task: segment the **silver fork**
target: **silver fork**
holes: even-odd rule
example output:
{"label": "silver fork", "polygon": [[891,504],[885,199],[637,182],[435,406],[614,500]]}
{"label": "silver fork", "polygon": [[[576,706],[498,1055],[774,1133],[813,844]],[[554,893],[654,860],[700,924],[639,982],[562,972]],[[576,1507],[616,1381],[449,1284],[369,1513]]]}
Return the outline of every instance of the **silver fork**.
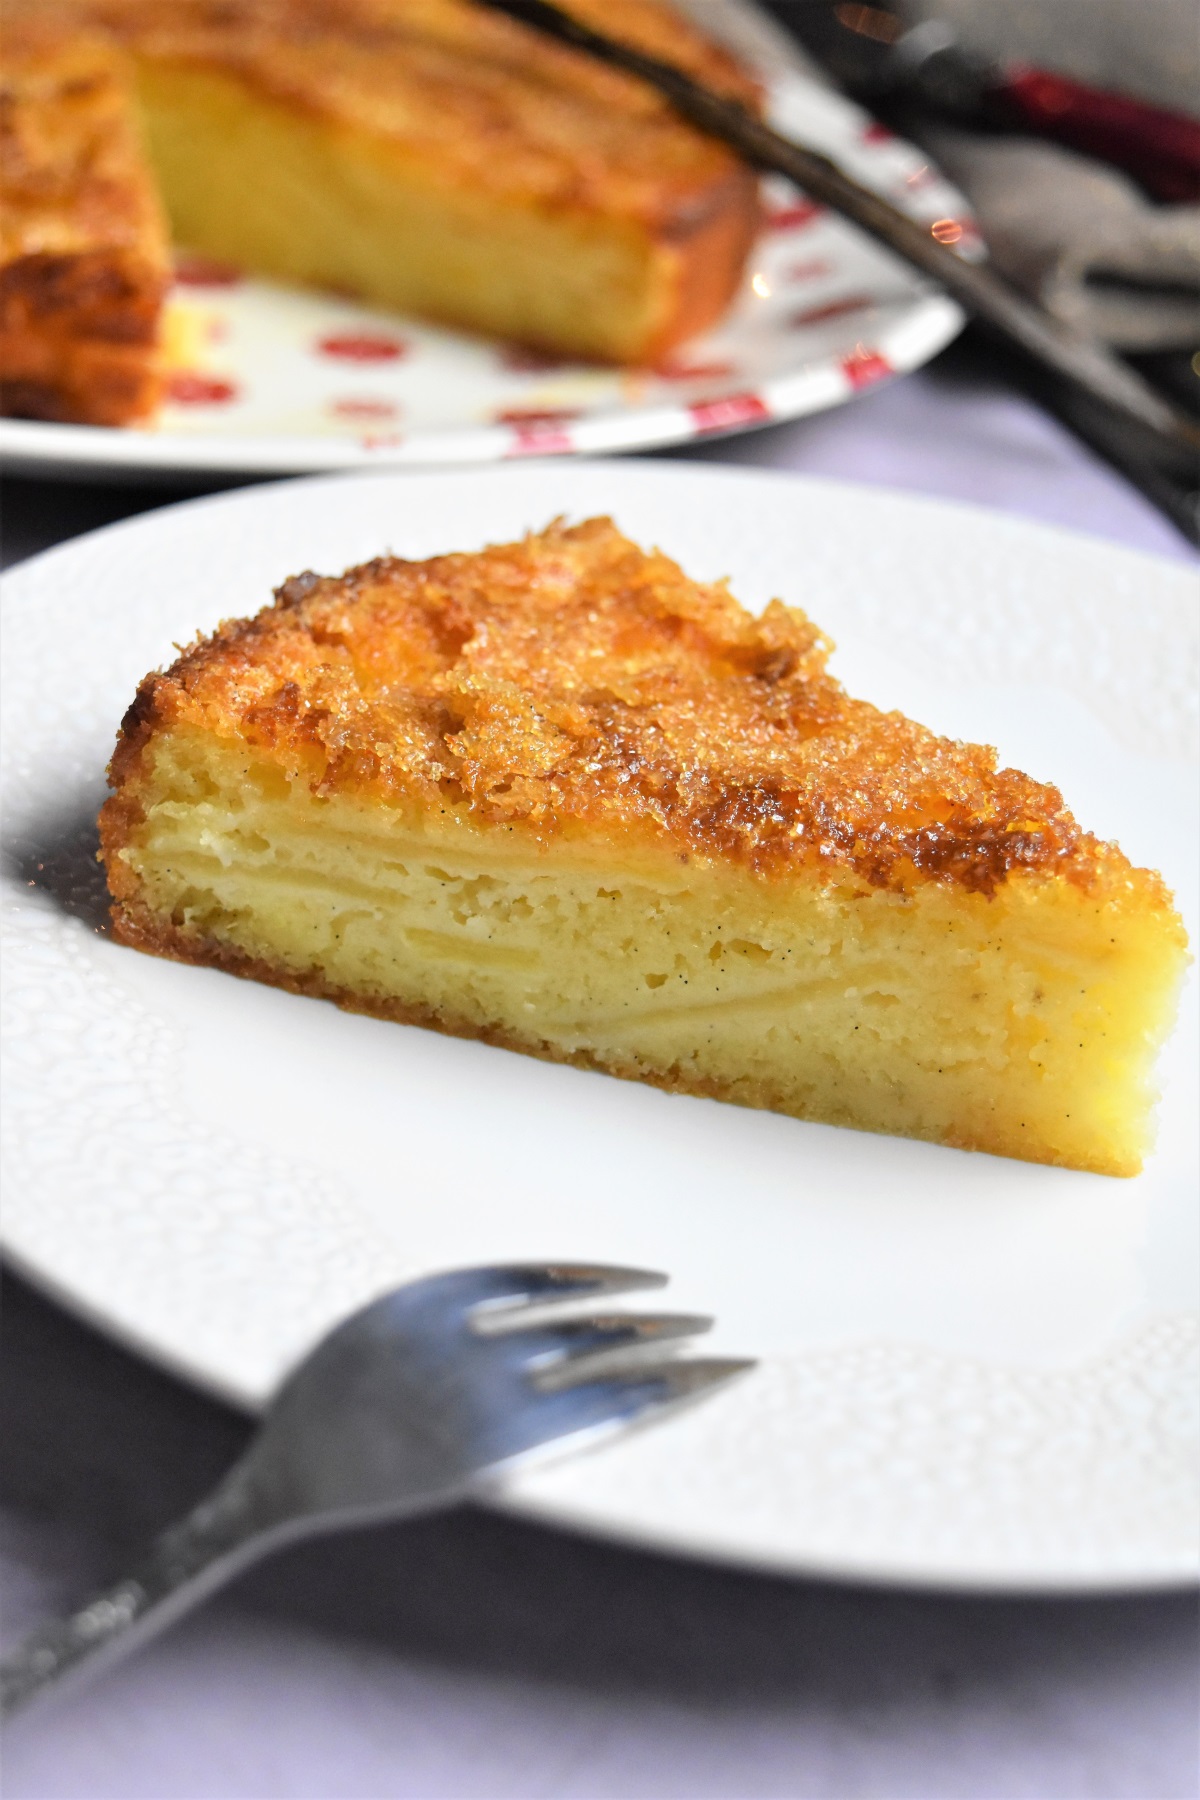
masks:
{"label": "silver fork", "polygon": [[139,1645],[255,1560],[301,1538],[434,1510],[467,1497],[546,1446],[575,1447],[642,1422],[754,1365],[747,1359],[680,1359],[658,1349],[708,1329],[712,1319],[688,1315],[608,1313],[557,1319],[546,1311],[553,1303],[663,1286],[665,1275],[605,1265],[553,1264],[471,1269],[441,1274],[398,1288],[337,1326],[283,1383],[247,1450],[209,1497],[154,1540],[137,1569],[68,1618],[41,1627],[0,1665],[0,1710],[7,1715],[73,1671],[96,1668]]}

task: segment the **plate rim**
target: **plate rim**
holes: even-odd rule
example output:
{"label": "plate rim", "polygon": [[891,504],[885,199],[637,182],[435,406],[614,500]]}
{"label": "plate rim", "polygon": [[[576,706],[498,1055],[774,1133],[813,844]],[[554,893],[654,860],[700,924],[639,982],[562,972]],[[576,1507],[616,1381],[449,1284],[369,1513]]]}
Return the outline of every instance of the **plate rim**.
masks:
{"label": "plate rim", "polygon": [[[1195,578],[1200,566],[1196,553],[1181,544],[1178,555],[1112,540],[1077,526],[1032,517],[981,501],[853,480],[843,476],[771,466],[702,461],[656,454],[644,467],[702,481],[801,485],[861,499],[888,510],[918,509],[933,514],[947,511],[973,521],[982,529],[1076,545],[1116,558],[1143,562],[1162,573],[1179,578],[1185,571]],[[566,457],[545,455],[482,465],[422,467],[407,471],[381,465],[360,469],[307,471],[296,475],[276,474],[259,481],[233,484],[182,496],[105,523],[37,551],[0,570],[0,603],[22,604],[21,596],[11,597],[11,586],[20,584],[24,572],[106,536],[135,531],[187,509],[217,508],[227,504],[253,505],[270,493],[366,482],[468,479],[517,479],[540,465],[581,471],[620,469],[625,473],[638,466],[634,456],[578,454]]]}
{"label": "plate rim", "polygon": [[[779,1579],[818,1580],[845,1586],[857,1585],[953,1595],[1005,1598],[1082,1598],[1193,1591],[1200,1587],[1200,1560],[1194,1558],[1189,1568],[1160,1568],[1127,1575],[1061,1570],[1056,1574],[979,1568],[972,1573],[934,1565],[924,1568],[865,1557],[773,1553],[769,1550],[690,1542],[686,1533],[579,1514],[533,1494],[511,1494],[502,1482],[477,1489],[470,1497],[470,1504],[532,1521],[583,1539],[596,1538],[625,1548]],[[0,1231],[0,1274],[7,1268],[41,1296],[126,1353],[146,1362],[153,1370],[253,1422],[262,1415],[221,1382],[145,1337],[134,1327],[107,1317],[90,1301],[4,1239]]]}
{"label": "plate rim", "polygon": [[[536,457],[582,459],[605,455],[630,454],[694,442],[713,442],[832,409],[852,401],[860,390],[845,370],[843,355],[832,353],[713,401],[745,409],[747,415],[719,424],[705,424],[688,404],[660,402],[587,416],[572,422],[567,432],[523,435],[508,425],[482,425],[418,433],[395,444],[334,437],[278,435],[160,434],[146,430],[0,418],[0,468],[14,474],[105,473],[114,481],[140,476],[176,480],[192,475],[275,476],[382,471],[475,468]],[[879,389],[924,366],[958,336],[966,320],[962,309],[945,294],[935,292],[915,297],[890,326],[874,334],[871,345],[885,357],[889,371],[872,377],[869,386]]]}
{"label": "plate rim", "polygon": [[[1200,1584],[1200,1566],[1174,1571],[1165,1568],[1135,1576],[1070,1574],[1029,1576],[980,1569],[974,1576],[934,1567],[924,1571],[866,1558],[804,1557],[731,1547],[715,1548],[695,1546],[668,1531],[632,1526],[620,1520],[582,1519],[534,1495],[510,1496],[502,1484],[474,1492],[469,1503],[586,1539],[596,1538],[628,1549],[780,1579],[827,1581],[831,1584],[998,1598],[1081,1598],[1194,1591]],[[191,1367],[149,1344],[134,1330],[107,1320],[86,1299],[71,1291],[45,1270],[0,1240],[0,1274],[7,1268],[41,1296],[122,1351],[143,1360],[158,1373],[254,1422],[260,1415],[218,1383],[205,1379]]]}

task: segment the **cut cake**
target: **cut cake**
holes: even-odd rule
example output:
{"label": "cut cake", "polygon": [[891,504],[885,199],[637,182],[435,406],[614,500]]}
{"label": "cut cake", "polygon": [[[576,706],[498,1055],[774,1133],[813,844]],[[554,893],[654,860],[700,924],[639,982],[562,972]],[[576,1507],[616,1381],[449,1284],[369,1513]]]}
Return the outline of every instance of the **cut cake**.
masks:
{"label": "cut cake", "polygon": [[37,14],[19,9],[5,19],[0,87],[0,411],[10,415],[102,425],[128,424],[154,412],[160,391],[160,311],[169,271],[166,221],[146,162],[125,59],[104,39],[64,28],[49,11]]}
{"label": "cut cake", "polygon": [[[562,356],[649,365],[718,318],[735,292],[758,224],[757,176],[722,145],[694,130],[647,86],[466,0],[92,0],[57,0],[52,27],[33,0],[9,0],[16,29],[32,17],[67,61],[78,54],[77,31],[105,33],[135,79],[150,161],[133,170],[137,129],[127,93],[124,122],[112,116],[122,80],[110,48],[106,119],[122,145],[125,183],[152,209],[151,182],[157,179],[177,243],[266,275],[317,286]],[[578,14],[754,106],[758,89],[730,55],[659,0],[576,0]],[[125,220],[97,203],[87,170],[67,167],[52,198],[66,221],[86,210],[91,228],[124,243]],[[97,417],[100,403],[84,400],[72,417]],[[61,94],[43,103],[63,110]]]}
{"label": "cut cake", "polygon": [[413,563],[386,557],[336,577],[294,576],[256,619],[228,624],[144,682],[122,726],[100,826],[117,936],[126,944],[333,999],[346,1006],[684,1090],[821,1120],[1111,1174],[1135,1174],[1149,1142],[1153,1059],[1169,1027],[1187,953],[1183,928],[1161,879],[1079,828],[1056,790],[997,764],[992,750],[950,741],[847,695],[825,668],[830,645],[803,614],[774,601],[759,618],[598,519],[482,551]]}

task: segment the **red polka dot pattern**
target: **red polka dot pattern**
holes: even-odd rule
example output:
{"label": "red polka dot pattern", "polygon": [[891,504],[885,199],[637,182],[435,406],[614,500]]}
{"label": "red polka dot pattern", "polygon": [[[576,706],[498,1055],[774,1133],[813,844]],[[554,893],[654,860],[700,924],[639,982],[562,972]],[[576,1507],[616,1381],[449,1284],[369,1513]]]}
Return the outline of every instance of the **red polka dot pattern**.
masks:
{"label": "red polka dot pattern", "polygon": [[697,435],[732,429],[739,426],[769,421],[771,411],[759,393],[745,392],[693,403],[688,409]]}
{"label": "red polka dot pattern", "polygon": [[842,369],[853,389],[859,390],[887,377],[895,372],[892,364],[886,357],[877,351],[858,346],[854,353],[842,360]]}
{"label": "red polka dot pattern", "polygon": [[220,406],[229,404],[239,397],[239,389],[236,383],[225,378],[211,376],[192,371],[179,371],[167,377],[166,396],[169,401],[180,406]]}
{"label": "red polka dot pattern", "polygon": [[854,294],[819,305],[792,315],[791,324],[795,327],[807,327],[848,315],[870,307],[873,303],[870,297]]}
{"label": "red polka dot pattern", "polygon": [[354,332],[328,334],[317,341],[316,349],[320,355],[333,359],[361,363],[377,363],[397,361],[407,354],[409,346],[403,338],[387,334],[362,331]]}
{"label": "red polka dot pattern", "polygon": [[386,399],[363,396],[347,396],[334,399],[329,404],[329,411],[336,417],[351,420],[389,420],[398,417],[400,409],[398,404]]}

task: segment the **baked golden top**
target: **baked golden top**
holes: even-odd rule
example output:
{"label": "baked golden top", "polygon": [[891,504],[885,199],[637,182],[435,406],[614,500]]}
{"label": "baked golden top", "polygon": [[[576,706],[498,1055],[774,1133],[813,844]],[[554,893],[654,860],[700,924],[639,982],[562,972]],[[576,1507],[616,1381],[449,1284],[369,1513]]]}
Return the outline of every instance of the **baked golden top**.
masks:
{"label": "baked golden top", "polygon": [[[699,194],[744,174],[731,152],[682,123],[667,103],[642,84],[464,0],[188,0],[80,0],[88,16],[104,23],[141,55],[158,62],[195,65],[233,76],[290,106],[341,125],[381,135],[402,153],[434,157],[448,180],[551,208],[600,209],[657,227],[692,228]],[[575,0],[579,16],[628,41],[678,63],[711,84],[753,103],[757,90],[731,57],[658,0]]]}
{"label": "baked golden top", "polygon": [[127,249],[166,269],[166,229],[160,205],[143,156],[126,65],[121,53],[100,37],[74,28],[69,17],[48,9],[9,5],[6,11],[0,84],[0,261],[7,263],[21,256],[64,256],[100,249],[110,255]]}
{"label": "baked golden top", "polygon": [[109,779],[128,791],[108,803],[135,807],[140,757],[157,730],[194,728],[248,744],[315,788],[446,811],[449,807],[547,839],[562,833],[665,839],[682,855],[732,859],[768,876],[807,865],[901,890],[931,878],[987,893],[1016,872],[1061,876],[1111,894],[1132,884],[1157,903],[1171,904],[1162,883],[1080,829],[1055,789],[997,765],[993,750],[943,739],[904,717],[851,698],[825,668],[831,646],[805,615],[774,600],[760,618],[747,613],[721,585],[695,584],[662,552],[645,553],[603,518],[568,527],[559,522],[519,542],[415,563],[387,556],[334,577],[298,574],[255,619],[229,623],[185,652],[167,673],[147,676],[125,720]]}

